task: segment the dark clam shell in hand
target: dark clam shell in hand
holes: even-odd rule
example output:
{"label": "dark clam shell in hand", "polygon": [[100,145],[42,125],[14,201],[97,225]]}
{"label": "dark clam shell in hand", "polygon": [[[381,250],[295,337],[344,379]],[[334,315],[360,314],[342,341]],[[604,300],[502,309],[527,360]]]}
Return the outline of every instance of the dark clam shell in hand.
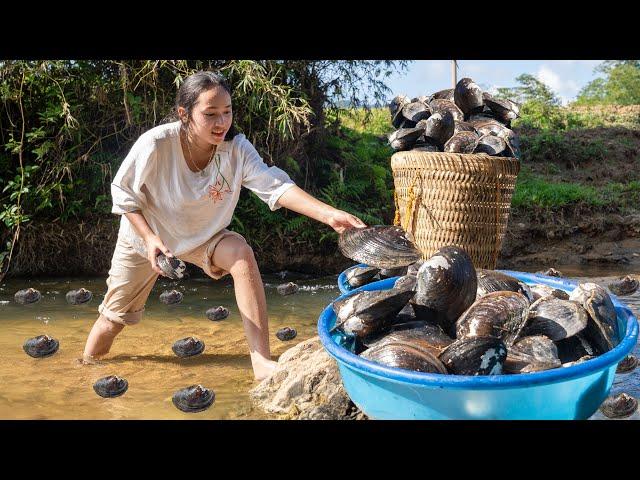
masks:
{"label": "dark clam shell in hand", "polygon": [[42,296],[40,292],[32,287],[27,289],[21,290],[15,293],[14,298],[17,303],[24,304],[30,304],[35,303],[41,300]]}
{"label": "dark clam shell in hand", "polygon": [[93,386],[94,391],[100,396],[104,398],[110,398],[117,397],[125,393],[128,388],[128,380],[112,375],[100,379],[95,382]]}
{"label": "dark clam shell in hand", "polygon": [[185,263],[181,260],[175,257],[168,257],[162,253],[157,256],[157,263],[160,268],[166,276],[172,279],[182,279],[185,274],[186,267]]}
{"label": "dark clam shell in hand", "polygon": [[41,335],[36,337],[26,340],[23,346],[23,350],[31,357],[36,358],[46,357],[55,354],[59,347],[59,341],[46,335]]}
{"label": "dark clam shell in hand", "polygon": [[224,319],[229,316],[229,310],[221,305],[217,307],[213,307],[207,310],[205,314],[209,320],[215,321],[219,321]]}
{"label": "dark clam shell in hand", "polygon": [[176,304],[180,303],[183,299],[183,295],[181,291],[175,290],[165,291],[161,294],[159,298],[162,303],[169,305]]}
{"label": "dark clam shell in hand", "polygon": [[193,356],[201,354],[205,348],[205,344],[200,340],[194,337],[186,337],[175,342],[172,347],[173,352],[179,357],[184,358]]}
{"label": "dark clam shell in hand", "polygon": [[351,228],[344,231],[338,239],[338,247],[344,256],[360,263],[379,268],[393,268],[406,266],[420,259],[422,255],[401,227],[379,225],[362,228]]}
{"label": "dark clam shell in hand", "polygon": [[215,399],[215,393],[211,390],[206,388],[201,385],[193,385],[180,390],[179,390],[173,395],[172,400],[173,404],[180,410],[187,413],[195,413],[203,411],[209,408],[213,403]]}
{"label": "dark clam shell in hand", "polygon": [[67,302],[73,305],[78,305],[83,304],[89,302],[92,298],[92,292],[83,288],[76,290],[72,290],[67,293],[65,297]]}

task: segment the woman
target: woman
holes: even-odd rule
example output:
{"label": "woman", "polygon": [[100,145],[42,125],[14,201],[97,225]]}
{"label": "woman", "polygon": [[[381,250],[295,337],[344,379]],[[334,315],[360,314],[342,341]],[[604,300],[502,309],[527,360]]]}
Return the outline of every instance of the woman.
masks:
{"label": "woman", "polygon": [[199,266],[212,278],[218,279],[229,273],[233,276],[236,299],[250,351],[254,375],[257,381],[267,377],[276,365],[270,356],[265,292],[252,249],[241,235],[225,229],[230,224],[242,186],[249,188],[273,210],[284,207],[329,225],[340,234],[345,228],[366,226],[357,217],[323,203],[296,186],[285,172],[276,167],[268,167],[245,136],[234,131],[230,88],[221,75],[211,72],[198,72],[185,79],[178,92],[176,103],[177,122],[160,125],[144,133],[135,143],[119,169],[111,186],[114,213],[122,215],[119,233],[107,282],[108,290],[99,309],[100,314],[88,337],[83,355],[85,363],[108,353],[116,336],[124,327],[140,322],[148,295],[161,271],[156,262],[157,255],[175,256]]}

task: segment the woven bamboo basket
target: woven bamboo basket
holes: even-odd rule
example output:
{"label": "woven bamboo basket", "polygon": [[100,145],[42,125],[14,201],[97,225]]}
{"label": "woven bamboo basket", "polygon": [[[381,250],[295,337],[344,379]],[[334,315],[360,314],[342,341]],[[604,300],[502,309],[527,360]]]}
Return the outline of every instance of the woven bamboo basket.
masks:
{"label": "woven bamboo basket", "polygon": [[484,154],[461,154],[436,152],[402,151],[394,154],[391,159],[395,188],[396,217],[394,223],[413,235],[416,246],[421,250],[424,258],[428,258],[443,246],[454,245],[463,248],[470,256],[476,268],[495,269],[509,218],[511,201],[520,167],[519,160],[515,158],[495,157]]}

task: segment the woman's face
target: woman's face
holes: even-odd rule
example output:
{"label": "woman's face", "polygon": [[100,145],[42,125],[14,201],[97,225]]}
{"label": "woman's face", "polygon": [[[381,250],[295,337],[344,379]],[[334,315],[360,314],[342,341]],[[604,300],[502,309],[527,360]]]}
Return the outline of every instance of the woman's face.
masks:
{"label": "woman's face", "polygon": [[[211,145],[220,145],[224,140],[225,136],[230,128],[232,123],[232,113],[231,98],[228,92],[222,87],[215,87],[201,93],[193,107],[191,118],[189,122],[189,129],[194,140],[199,143],[201,147],[207,147]],[[179,114],[182,119],[186,119],[187,114],[185,108],[179,107]]]}

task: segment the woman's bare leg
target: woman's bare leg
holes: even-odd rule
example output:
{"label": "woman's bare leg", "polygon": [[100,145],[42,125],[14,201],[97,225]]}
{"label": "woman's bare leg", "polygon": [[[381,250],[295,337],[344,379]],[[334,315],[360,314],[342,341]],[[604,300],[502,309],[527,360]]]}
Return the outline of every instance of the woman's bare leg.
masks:
{"label": "woman's bare leg", "polygon": [[108,353],[117,334],[121,332],[125,326],[111,321],[101,314],[94,324],[86,343],[83,355],[83,360],[87,362],[102,357]]}
{"label": "woman's bare leg", "polygon": [[253,369],[256,380],[261,380],[269,376],[277,364],[271,360],[270,353],[267,310],[265,293],[259,270],[251,247],[242,239],[234,236],[229,236],[222,239],[216,247],[213,256],[213,264],[218,267],[230,272],[234,280],[234,286],[235,294],[250,352]]}

